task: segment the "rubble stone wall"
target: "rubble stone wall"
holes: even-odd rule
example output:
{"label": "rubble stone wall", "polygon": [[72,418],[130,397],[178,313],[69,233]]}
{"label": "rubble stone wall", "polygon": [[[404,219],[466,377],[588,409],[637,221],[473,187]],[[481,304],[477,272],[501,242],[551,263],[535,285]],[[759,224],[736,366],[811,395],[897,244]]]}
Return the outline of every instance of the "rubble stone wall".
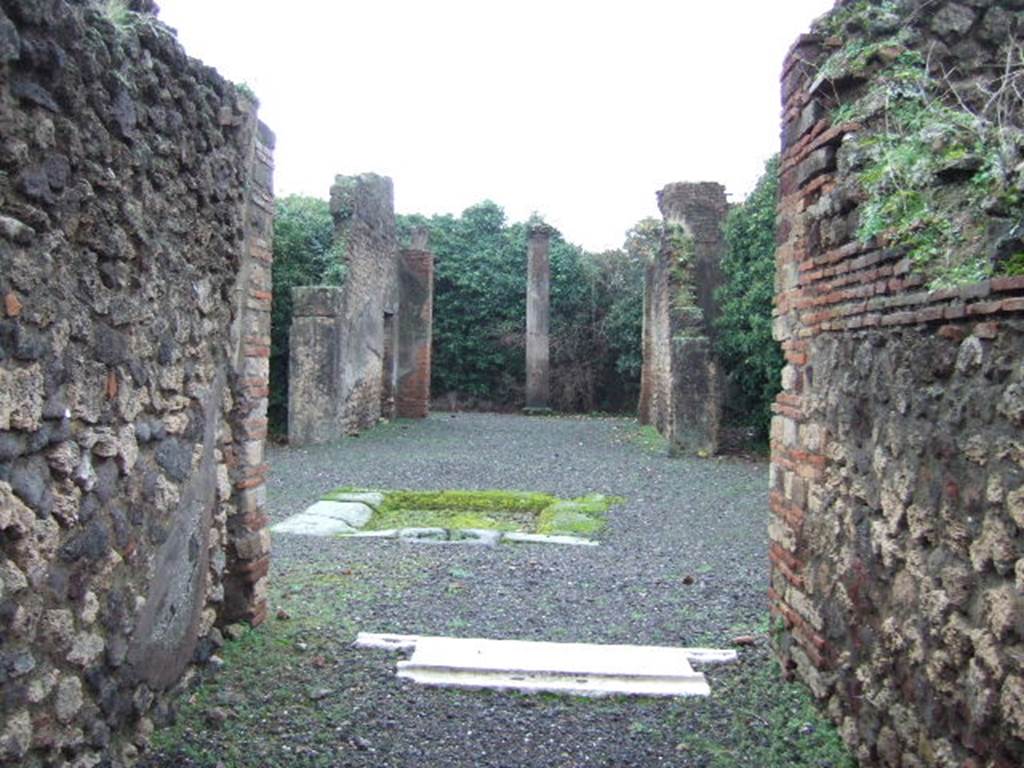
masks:
{"label": "rubble stone wall", "polygon": [[371,173],[352,177],[338,176],[331,190],[331,210],[335,223],[335,237],[347,263],[339,336],[341,347],[339,397],[341,404],[341,435],[373,427],[382,415],[382,402],[386,372],[388,391],[394,392],[397,369],[394,355],[386,356],[385,313],[392,316],[390,341],[394,350],[394,335],[397,331],[398,295],[397,250],[392,180]]}
{"label": "rubble stone wall", "polygon": [[724,188],[715,182],[670,184],[657,194],[664,222],[662,242],[657,258],[646,268],[645,281],[643,346],[644,358],[639,409],[641,423],[653,425],[670,441],[673,451],[709,455],[717,453],[722,406],[722,374],[712,347],[714,335],[713,322],[719,312],[713,294],[722,281],[721,262],[725,249],[722,227],[728,208]]}
{"label": "rubble stone wall", "polygon": [[214,71],[187,57],[170,31],[149,14],[107,14],[106,3],[4,0],[0,8],[0,565],[0,762],[24,766],[120,764],[131,762],[167,713],[167,691],[183,684],[220,644],[219,623],[244,619],[257,623],[265,614],[269,543],[264,520],[263,463],[269,343],[272,134],[256,120],[255,106]]}
{"label": "rubble stone wall", "polygon": [[[771,602],[780,623],[779,652],[786,669],[804,680],[825,705],[863,765],[1006,767],[1024,764],[1024,367],[1024,277],[996,277],[932,292],[901,248],[857,237],[865,198],[854,178],[857,148],[880,127],[875,117],[860,124],[834,120],[842,104],[854,102],[900,48],[876,44],[894,34],[950,78],[951,87],[997,74],[1006,61],[1007,44],[1022,34],[1021,4],[1013,0],[983,3],[909,2],[890,4],[869,24],[856,21],[864,3],[839,2],[835,14],[847,14],[842,36],[820,31],[800,38],[785,64],[782,89],[784,113],[775,332],[787,359],[773,420],[771,486]],[[867,52],[859,72],[839,77],[822,76],[835,51],[851,44]]]}

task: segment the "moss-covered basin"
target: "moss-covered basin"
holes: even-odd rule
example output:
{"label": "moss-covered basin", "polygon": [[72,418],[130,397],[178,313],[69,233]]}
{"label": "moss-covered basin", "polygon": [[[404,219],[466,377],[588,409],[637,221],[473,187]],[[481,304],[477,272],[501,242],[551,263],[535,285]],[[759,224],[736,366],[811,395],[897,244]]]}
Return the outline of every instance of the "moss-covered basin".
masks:
{"label": "moss-covered basin", "polygon": [[441,528],[449,530],[482,529],[552,535],[594,535],[604,528],[608,509],[623,499],[596,494],[570,499],[564,499],[546,493],[499,490],[452,490],[430,491],[391,490],[342,487],[323,496],[328,501],[372,501],[373,514],[363,530],[369,531],[411,528]]}

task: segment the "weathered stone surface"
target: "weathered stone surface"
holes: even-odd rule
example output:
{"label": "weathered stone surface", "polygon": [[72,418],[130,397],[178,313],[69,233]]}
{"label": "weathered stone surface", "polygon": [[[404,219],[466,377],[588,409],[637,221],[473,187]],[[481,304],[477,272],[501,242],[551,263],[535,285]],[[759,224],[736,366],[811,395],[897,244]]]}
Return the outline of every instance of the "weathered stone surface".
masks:
{"label": "weathered stone surface", "polygon": [[[882,108],[852,126],[830,126],[836,104],[850,104],[879,92],[874,64],[812,92],[809,77],[786,80],[774,331],[787,359],[772,426],[770,598],[780,630],[777,647],[785,671],[803,680],[827,708],[854,754],[867,767],[1024,765],[1024,560],[1021,556],[1024,426],[1024,286],[1012,278],[973,283],[948,291],[929,291],[902,249],[857,241],[855,224],[864,211],[856,175],[864,160],[854,148],[891,129]],[[894,34],[944,76],[943,86],[960,97],[951,108],[965,108],[1019,46],[1024,9],[1018,1],[968,2],[892,3],[893,22],[866,22],[861,4],[837,2],[832,33],[848,49],[892,46]],[[787,69],[819,73],[835,47],[793,54]],[[947,197],[965,192],[951,174],[938,173],[933,181]],[[840,147],[833,163],[830,146]]]}
{"label": "weathered stone surface", "polygon": [[342,502],[357,502],[365,505],[369,507],[374,511],[378,510],[384,501],[384,494],[380,492],[370,491],[364,492],[344,492],[331,494],[331,500]]}
{"label": "weathered stone surface", "polygon": [[342,292],[340,288],[293,288],[293,304],[296,308],[290,332],[289,387],[289,404],[288,417],[289,442],[294,445],[316,444],[340,437],[340,402],[338,388],[341,379],[340,358],[340,313]]}
{"label": "weathered stone surface", "polygon": [[372,509],[369,505],[356,501],[319,501],[305,510],[303,514],[330,518],[335,520],[339,520],[354,528],[361,528],[369,521],[372,515]]}
{"label": "weathered stone surface", "polygon": [[335,246],[347,265],[344,288],[296,288],[294,293],[296,313],[291,332],[289,371],[289,442],[296,445],[324,442],[371,427],[382,417],[394,416],[398,370],[399,302],[398,260],[391,180],[371,173],[352,177],[338,176],[331,190],[331,210],[335,225]]}
{"label": "weathered stone surface", "polygon": [[355,177],[338,176],[331,190],[331,210],[335,223],[335,240],[343,247],[347,266],[339,340],[341,380],[338,392],[341,405],[341,426],[344,433],[356,432],[372,426],[383,415],[388,417],[392,415],[396,368],[398,295],[397,254],[393,201],[392,179],[374,174],[363,174]]}
{"label": "weathered stone surface", "polygon": [[356,533],[356,529],[341,520],[319,515],[308,515],[301,513],[274,525],[271,530],[276,534],[305,535],[323,537]]}
{"label": "weathered stone surface", "polygon": [[448,538],[448,533],[444,528],[422,527],[412,527],[399,530],[399,539],[413,541],[446,541]]}
{"label": "weathered stone surface", "polygon": [[720,262],[726,248],[722,228],[728,207],[723,186],[707,182],[694,184],[672,183],[659,192],[658,199],[664,222],[661,250],[645,274],[643,352],[644,358],[639,409],[640,422],[655,426],[670,442],[672,452],[707,455],[717,452],[722,405],[723,378],[712,348],[718,311],[714,293],[722,281]]}
{"label": "weathered stone surface", "polygon": [[[121,765],[149,736],[151,710],[191,663],[193,647],[217,620],[257,620],[265,609],[265,572],[240,567],[243,554],[267,558],[262,525],[267,356],[269,344],[272,133],[259,127],[253,105],[211,69],[189,58],[158,20],[113,26],[95,2],[6,2],[0,13],[0,155],[0,615],[0,757],[25,765]],[[228,523],[245,500],[245,521]],[[134,0],[131,9],[153,10],[148,0]]]}
{"label": "weathered stone surface", "polygon": [[527,279],[526,391],[526,409],[544,409],[549,408],[550,382],[549,337],[550,315],[550,269],[549,256],[551,228],[546,225],[535,225],[529,230],[527,257],[528,274]]}
{"label": "weathered stone surface", "polygon": [[398,264],[399,296],[396,408],[396,415],[401,418],[425,418],[429,412],[431,377],[431,362],[433,306],[434,259],[426,244],[426,230],[418,230],[413,236],[419,247],[401,250]]}

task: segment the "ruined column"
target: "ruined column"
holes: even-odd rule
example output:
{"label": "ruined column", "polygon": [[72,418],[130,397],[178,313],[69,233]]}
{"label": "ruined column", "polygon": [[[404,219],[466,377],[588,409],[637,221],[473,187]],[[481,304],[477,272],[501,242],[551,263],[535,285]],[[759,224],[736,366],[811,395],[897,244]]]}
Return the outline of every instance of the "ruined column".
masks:
{"label": "ruined column", "polygon": [[339,318],[342,312],[342,288],[330,286],[292,288],[293,318],[290,334],[288,431],[289,443],[296,446],[326,442],[341,436],[339,425],[341,371],[340,366]]}
{"label": "ruined column", "polygon": [[722,375],[713,350],[714,321],[719,312],[713,294],[722,281],[720,261],[726,249],[722,227],[728,208],[724,188],[715,182],[670,184],[657,194],[664,222],[660,252],[645,274],[644,382],[642,389],[641,418],[658,429],[668,440],[674,453],[711,455],[717,452],[722,408]]}
{"label": "ruined column", "polygon": [[387,352],[394,349],[398,303],[397,254],[392,182],[390,178],[368,173],[349,177],[339,175],[331,189],[331,210],[335,225],[335,242],[347,264],[338,334],[340,375],[339,398],[340,405],[339,422],[341,432],[350,434],[373,426],[382,415],[382,399],[390,407],[397,366]]}
{"label": "ruined column", "polygon": [[529,232],[528,252],[526,366],[526,412],[544,412],[549,410],[549,334],[550,312],[550,274],[549,253],[551,228],[543,224],[532,225]]}
{"label": "ruined column", "polygon": [[399,418],[425,418],[429,412],[431,377],[431,361],[434,257],[428,246],[428,233],[424,228],[414,231],[411,247],[401,251],[399,262],[399,315],[397,391],[396,413]]}

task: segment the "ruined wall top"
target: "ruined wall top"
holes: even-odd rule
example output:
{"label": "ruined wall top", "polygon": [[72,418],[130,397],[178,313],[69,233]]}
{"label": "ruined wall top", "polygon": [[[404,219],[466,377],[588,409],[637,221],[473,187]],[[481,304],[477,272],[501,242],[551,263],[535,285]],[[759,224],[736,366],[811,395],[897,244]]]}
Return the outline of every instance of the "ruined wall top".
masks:
{"label": "ruined wall top", "polygon": [[429,228],[420,226],[413,229],[409,250],[420,251],[429,251],[429,241],[430,233]]}
{"label": "ruined wall top", "polygon": [[724,186],[716,182],[675,182],[667,185],[657,193],[658,207],[666,222],[682,224],[688,235],[697,240],[721,241],[721,226],[729,207]]}

